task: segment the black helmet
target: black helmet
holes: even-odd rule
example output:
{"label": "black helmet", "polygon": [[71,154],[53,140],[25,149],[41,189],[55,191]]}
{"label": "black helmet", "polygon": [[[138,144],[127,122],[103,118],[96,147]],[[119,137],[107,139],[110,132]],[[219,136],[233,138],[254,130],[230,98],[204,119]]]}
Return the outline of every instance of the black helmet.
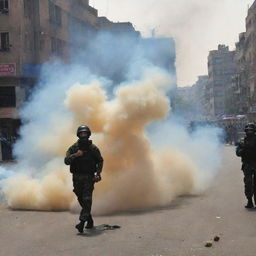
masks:
{"label": "black helmet", "polygon": [[79,138],[79,134],[82,132],[87,132],[89,136],[88,137],[92,136],[91,135],[91,131],[89,127],[84,125],[82,125],[78,127],[77,131],[77,135]]}
{"label": "black helmet", "polygon": [[255,132],[256,131],[256,127],[254,123],[248,123],[245,127],[244,131],[246,132],[250,131],[248,132],[252,131],[250,132]]}

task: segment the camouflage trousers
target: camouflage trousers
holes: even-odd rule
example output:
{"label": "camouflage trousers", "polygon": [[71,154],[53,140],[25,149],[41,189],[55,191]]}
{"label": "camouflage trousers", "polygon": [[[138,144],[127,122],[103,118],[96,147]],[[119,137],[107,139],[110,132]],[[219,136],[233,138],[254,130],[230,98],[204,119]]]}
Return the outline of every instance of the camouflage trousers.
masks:
{"label": "camouflage trousers", "polygon": [[94,181],[93,176],[89,175],[83,175],[73,174],[73,191],[76,195],[78,201],[82,208],[79,219],[81,220],[79,221],[86,221],[91,214],[92,200],[92,196],[94,188]]}
{"label": "camouflage trousers", "polygon": [[254,200],[256,200],[256,164],[252,164],[244,163],[242,167],[242,168],[244,175],[244,192],[247,199],[251,199],[254,195]]}

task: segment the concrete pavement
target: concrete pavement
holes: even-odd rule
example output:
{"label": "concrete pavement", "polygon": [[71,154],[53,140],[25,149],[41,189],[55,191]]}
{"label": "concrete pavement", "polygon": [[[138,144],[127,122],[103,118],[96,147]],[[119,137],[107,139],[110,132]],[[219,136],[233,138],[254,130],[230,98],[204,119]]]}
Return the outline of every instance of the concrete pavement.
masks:
{"label": "concrete pavement", "polygon": [[[225,147],[223,164],[219,174],[215,181],[213,186],[202,195],[198,196],[181,197],[176,200],[168,207],[137,212],[95,217],[95,223],[98,229],[78,236],[74,226],[77,220],[77,215],[67,212],[12,211],[4,204],[0,204],[0,255],[19,256],[33,255],[42,256],[56,255],[63,256],[69,255],[104,256],[168,256],[203,256],[208,255],[229,256],[256,256],[256,211],[249,211],[244,208],[245,200],[243,193],[242,173],[240,169],[240,159],[235,156],[234,147]],[[214,242],[212,247],[206,249],[204,241],[213,239],[215,234],[220,234],[220,242]],[[111,230],[100,229],[102,224],[119,225],[121,229]]]}

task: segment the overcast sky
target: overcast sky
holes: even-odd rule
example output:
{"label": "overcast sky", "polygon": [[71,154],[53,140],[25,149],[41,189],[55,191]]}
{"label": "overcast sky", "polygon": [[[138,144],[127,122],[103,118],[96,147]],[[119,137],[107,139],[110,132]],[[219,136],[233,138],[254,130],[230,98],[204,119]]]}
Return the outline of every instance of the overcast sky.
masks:
{"label": "overcast sky", "polygon": [[207,58],[209,50],[217,49],[218,44],[224,44],[229,45],[231,50],[235,48],[235,43],[238,39],[239,33],[245,31],[245,19],[248,8],[255,0],[127,0],[90,0],[90,5],[99,10],[99,16],[106,16],[111,20],[116,22],[129,21],[133,23],[136,29],[140,31],[145,36],[149,36],[154,28],[156,32],[156,36],[162,36],[173,37],[176,43],[177,59],[176,63],[178,79],[178,86],[192,85],[197,80],[197,76],[207,74]]}

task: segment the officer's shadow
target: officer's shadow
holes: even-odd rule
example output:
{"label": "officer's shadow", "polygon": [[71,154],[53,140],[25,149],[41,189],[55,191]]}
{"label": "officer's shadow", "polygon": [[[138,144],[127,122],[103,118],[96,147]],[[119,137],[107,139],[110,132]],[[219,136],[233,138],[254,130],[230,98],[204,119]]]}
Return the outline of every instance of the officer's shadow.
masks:
{"label": "officer's shadow", "polygon": [[247,211],[252,212],[256,212],[256,207],[252,208],[246,208]]}
{"label": "officer's shadow", "polygon": [[106,231],[111,230],[115,230],[121,228],[120,226],[116,225],[100,224],[102,225],[96,226],[95,226],[91,229],[84,229],[84,232],[83,233],[79,233],[76,235],[88,237],[92,237],[97,236],[102,234]]}

